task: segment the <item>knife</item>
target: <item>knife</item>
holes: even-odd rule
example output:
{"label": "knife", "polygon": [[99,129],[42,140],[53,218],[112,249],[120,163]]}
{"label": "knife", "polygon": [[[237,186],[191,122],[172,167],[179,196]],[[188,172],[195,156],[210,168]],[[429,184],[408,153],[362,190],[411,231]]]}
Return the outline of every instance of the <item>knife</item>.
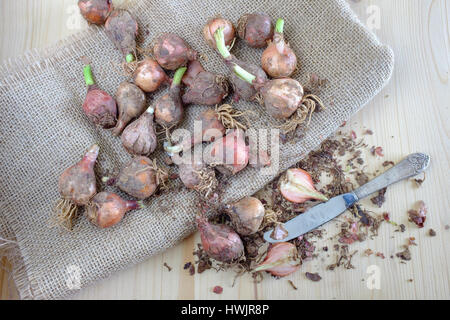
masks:
{"label": "knife", "polygon": [[264,238],[267,242],[274,243],[288,241],[315,229],[338,216],[345,211],[355,203],[371,194],[399,181],[415,176],[422,172],[429,166],[430,160],[430,156],[423,153],[416,153],[411,154],[399,163],[382,174],[352,192],[334,197],[328,201],[317,205],[308,210],[304,213],[286,222],[284,226],[288,233],[287,237],[281,240],[271,239],[272,229],[264,233]]}

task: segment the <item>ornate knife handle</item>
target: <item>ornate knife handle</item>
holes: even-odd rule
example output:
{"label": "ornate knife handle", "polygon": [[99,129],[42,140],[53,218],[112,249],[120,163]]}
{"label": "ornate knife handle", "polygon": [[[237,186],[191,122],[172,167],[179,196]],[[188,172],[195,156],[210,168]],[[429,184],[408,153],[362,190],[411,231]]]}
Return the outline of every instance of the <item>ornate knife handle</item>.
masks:
{"label": "ornate knife handle", "polygon": [[411,154],[399,163],[384,173],[378,176],[364,185],[355,190],[354,192],[358,199],[361,199],[366,197],[373,193],[401,180],[409,178],[417,175],[425,170],[429,166],[430,160],[430,156],[422,153],[415,153]]}

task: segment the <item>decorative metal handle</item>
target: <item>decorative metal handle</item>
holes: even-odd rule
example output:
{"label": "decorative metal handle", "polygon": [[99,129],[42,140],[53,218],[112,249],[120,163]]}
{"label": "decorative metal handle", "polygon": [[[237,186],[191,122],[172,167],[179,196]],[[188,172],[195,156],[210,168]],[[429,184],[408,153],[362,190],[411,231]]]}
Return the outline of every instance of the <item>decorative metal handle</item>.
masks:
{"label": "decorative metal handle", "polygon": [[409,178],[417,175],[425,170],[429,166],[430,160],[430,156],[422,153],[415,153],[410,155],[393,167],[385,172],[354,191],[358,199],[361,199],[366,197],[373,193],[401,180]]}

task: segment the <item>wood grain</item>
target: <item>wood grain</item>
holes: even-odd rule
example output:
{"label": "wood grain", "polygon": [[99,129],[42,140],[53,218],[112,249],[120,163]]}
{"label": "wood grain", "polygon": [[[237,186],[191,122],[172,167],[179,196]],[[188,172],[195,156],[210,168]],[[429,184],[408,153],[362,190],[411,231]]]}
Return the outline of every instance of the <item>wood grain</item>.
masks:
{"label": "wood grain", "polygon": [[[347,125],[360,134],[368,127],[376,134],[365,137],[368,145],[383,146],[385,159],[375,159],[369,155],[369,170],[374,171],[386,159],[397,161],[412,152],[420,151],[431,154],[432,163],[422,188],[416,188],[409,180],[388,188],[387,201],[381,210],[391,212],[392,220],[408,225],[406,233],[395,233],[393,227],[387,224],[381,228],[379,238],[351,246],[359,251],[354,258],[355,269],[326,271],[324,267],[333,261],[334,255],[306,263],[299,272],[285,279],[277,280],[268,278],[260,284],[254,284],[250,277],[244,276],[232,287],[233,273],[209,271],[192,277],[183,269],[184,262],[193,261],[192,252],[199,239],[198,234],[190,237],[177,246],[165,252],[78,293],[74,298],[81,299],[259,299],[420,299],[450,299],[450,264],[449,232],[444,226],[450,224],[449,207],[449,118],[450,88],[449,81],[450,49],[449,26],[450,6],[447,0],[397,0],[359,1],[348,1],[363,22],[371,22],[371,14],[379,9],[380,27],[373,30],[383,43],[389,44],[395,51],[395,70],[390,84]],[[76,22],[76,0],[2,0],[0,4],[0,61],[16,56],[28,49],[43,47],[87,27],[84,21]],[[408,223],[406,213],[418,200],[424,200],[430,209],[425,229],[419,229]],[[408,237],[415,237],[418,246],[412,248],[413,259],[405,265],[388,257],[399,251]],[[369,290],[366,285],[367,267],[373,265],[380,267],[381,285],[380,290]],[[0,269],[0,299],[15,299],[18,295],[8,287],[7,274]],[[307,280],[304,275],[306,271],[319,272],[324,280],[317,283]],[[366,248],[385,253],[386,259],[361,256]],[[211,292],[215,285],[224,286],[224,293],[219,296]],[[334,235],[335,223],[326,225],[327,234]],[[427,231],[432,227],[437,233],[437,237],[429,237]],[[287,282],[290,278],[299,289],[294,291]],[[173,268],[170,272],[163,266],[164,261]],[[2,265],[7,267],[8,263],[3,258]]]}

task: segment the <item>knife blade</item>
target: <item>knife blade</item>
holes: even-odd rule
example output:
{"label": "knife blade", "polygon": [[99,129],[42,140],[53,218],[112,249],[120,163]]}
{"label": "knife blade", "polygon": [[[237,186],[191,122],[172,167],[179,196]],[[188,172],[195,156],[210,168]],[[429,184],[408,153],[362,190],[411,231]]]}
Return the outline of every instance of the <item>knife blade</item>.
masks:
{"label": "knife blade", "polygon": [[430,158],[428,155],[421,153],[414,153],[405,158],[405,159],[390,169],[352,192],[337,196],[324,203],[319,204],[311,208],[304,213],[290,220],[283,225],[288,233],[286,237],[280,240],[276,240],[271,237],[273,229],[264,233],[264,238],[267,242],[274,243],[288,241],[317,228],[322,225],[338,216],[359,200],[368,196],[373,193],[401,180],[409,178],[423,172],[429,166]]}
{"label": "knife blade", "polygon": [[284,224],[284,227],[288,233],[287,237],[281,240],[275,240],[271,238],[272,229],[264,234],[264,240],[272,243],[288,241],[317,228],[318,227],[338,216],[357,201],[356,195],[353,193],[348,193],[337,196],[323,203],[317,205],[311,208],[302,214]]}

